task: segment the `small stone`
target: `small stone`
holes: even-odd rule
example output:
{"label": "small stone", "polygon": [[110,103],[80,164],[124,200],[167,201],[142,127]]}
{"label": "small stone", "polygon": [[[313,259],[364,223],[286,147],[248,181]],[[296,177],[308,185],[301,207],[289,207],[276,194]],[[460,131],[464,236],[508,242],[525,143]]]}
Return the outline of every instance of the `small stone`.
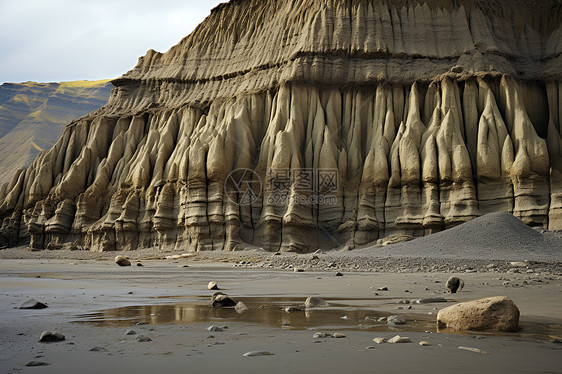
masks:
{"label": "small stone", "polygon": [[65,340],[65,336],[58,332],[57,332],[46,331],[41,334],[39,342],[56,342]]}
{"label": "small stone", "polygon": [[236,306],[237,303],[225,294],[221,292],[216,292],[212,297],[212,306],[218,308]]}
{"label": "small stone", "polygon": [[328,333],[322,332],[318,332],[313,335],[314,340],[315,339],[319,338],[323,338],[332,337],[332,335]]}
{"label": "small stone", "polygon": [[288,322],[284,322],[282,325],[282,327],[289,327],[292,325]]}
{"label": "small stone", "polygon": [[411,341],[412,340],[408,337],[402,337],[398,335],[397,335],[392,338],[388,340],[388,343],[393,343],[391,344],[398,343],[410,343]]}
{"label": "small stone", "polygon": [[137,333],[133,330],[127,330],[125,333],[125,335],[136,335]]}
{"label": "small stone", "polygon": [[379,291],[388,291],[388,288],[386,287],[382,287],[377,289]]}
{"label": "small stone", "polygon": [[386,342],[387,341],[386,338],[381,337],[377,337],[372,340],[377,344],[381,344]]}
{"label": "small stone", "polygon": [[420,341],[419,344],[421,346],[431,346],[431,343],[427,341]]}
{"label": "small stone", "polygon": [[435,303],[442,302],[447,302],[447,299],[446,299],[442,297],[430,297],[432,298],[427,298],[417,299],[413,301],[414,303],[419,304]]}
{"label": "small stone", "polygon": [[146,336],[140,335],[136,338],[137,343],[138,342],[147,342],[152,341],[152,339]]}
{"label": "small stone", "polygon": [[137,322],[136,325],[139,326],[146,325],[149,323],[145,322]]}
{"label": "small stone", "polygon": [[106,352],[108,351],[107,348],[98,346],[94,347],[89,350],[92,352]]}
{"label": "small stone", "polygon": [[136,264],[136,266],[140,267],[145,266],[143,264],[139,262],[139,263]]}
{"label": "small stone", "polygon": [[128,257],[119,255],[115,257],[115,263],[120,266],[131,266],[131,263]]}
{"label": "small stone", "polygon": [[462,279],[455,277],[451,277],[447,280],[446,284],[446,288],[452,293],[456,293],[456,292],[461,290],[464,286],[464,282]]}
{"label": "small stone", "polygon": [[31,299],[27,301],[20,305],[19,309],[43,309],[48,307],[47,305],[34,299]]}
{"label": "small stone", "polygon": [[331,336],[334,338],[342,338],[347,337],[343,334],[339,333],[335,333]]}
{"label": "small stone", "polygon": [[387,324],[390,325],[394,324],[395,325],[401,325],[406,324],[406,320],[402,316],[398,315],[393,315],[388,317],[387,318]]}
{"label": "small stone", "polygon": [[337,276],[342,276],[344,275],[340,272],[338,272],[334,275]]}
{"label": "small stone", "polygon": [[244,312],[249,310],[249,308],[244,302],[240,301],[235,305],[235,308],[236,312],[240,314]]}
{"label": "small stone", "polygon": [[294,272],[304,272],[304,270],[299,268],[296,268],[295,267]]}
{"label": "small stone", "polygon": [[287,313],[295,312],[304,310],[302,308],[292,307],[286,307],[282,309]]}
{"label": "small stone", "polygon": [[274,354],[268,351],[251,351],[243,354],[243,357],[250,357],[265,356],[272,355]]}
{"label": "small stone", "polygon": [[325,307],[329,304],[323,299],[319,297],[311,296],[306,299],[304,304],[305,308]]}
{"label": "small stone", "polygon": [[379,317],[377,320],[379,322],[388,320],[387,319],[387,317]]}
{"label": "small stone", "polygon": [[560,338],[554,338],[550,340],[550,343],[555,344],[562,344],[562,339]]}
{"label": "small stone", "polygon": [[460,347],[456,347],[461,350],[465,350],[477,353],[486,354],[488,354],[488,352],[482,350],[477,348],[472,347],[458,346]]}
{"label": "small stone", "polygon": [[216,282],[210,281],[212,282],[209,282],[207,287],[209,291],[210,290],[218,290],[219,288]]}
{"label": "small stone", "polygon": [[212,325],[208,327],[207,330],[213,332],[222,332],[223,330],[222,328],[217,326]]}
{"label": "small stone", "polygon": [[376,348],[373,346],[368,346],[363,349],[368,350],[372,350]]}
{"label": "small stone", "polygon": [[32,367],[47,366],[51,364],[45,362],[39,361],[29,361],[24,365],[27,367]]}
{"label": "small stone", "polygon": [[463,70],[463,68],[464,67],[456,65],[458,66],[454,66],[451,68],[451,72],[456,73],[461,73]]}

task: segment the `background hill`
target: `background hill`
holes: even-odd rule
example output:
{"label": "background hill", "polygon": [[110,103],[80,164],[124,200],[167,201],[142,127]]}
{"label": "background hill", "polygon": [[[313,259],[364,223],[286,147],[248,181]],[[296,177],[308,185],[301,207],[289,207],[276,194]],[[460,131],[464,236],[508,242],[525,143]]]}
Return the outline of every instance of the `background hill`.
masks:
{"label": "background hill", "polygon": [[60,137],[66,125],[74,119],[80,117],[105,104],[109,96],[112,86],[108,79],[99,81],[79,81],[55,83],[38,83],[34,82],[16,83],[6,83],[0,86],[0,184],[9,181],[14,174],[16,170],[28,167],[40,151],[49,149]]}

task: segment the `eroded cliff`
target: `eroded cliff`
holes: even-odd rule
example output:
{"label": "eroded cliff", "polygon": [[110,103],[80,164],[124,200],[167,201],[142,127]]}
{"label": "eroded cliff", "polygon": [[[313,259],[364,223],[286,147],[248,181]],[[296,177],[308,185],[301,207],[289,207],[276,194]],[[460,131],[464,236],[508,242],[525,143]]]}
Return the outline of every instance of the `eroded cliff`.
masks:
{"label": "eroded cliff", "polygon": [[127,250],[150,246],[182,250],[233,250],[253,245],[272,250],[305,252],[320,248],[363,245],[395,231],[424,236],[492,211],[507,210],[530,224],[559,230],[562,225],[562,110],[562,28],[562,4],[549,0],[536,5],[498,1],[346,1],[324,0],[273,1],[239,0],[217,7],[193,33],[163,55],[150,50],[129,73],[114,81],[115,88],[107,105],[68,126],[59,142],[50,150],[41,154],[27,170],[21,170],[0,191],[1,239],[10,246],[29,237],[31,249],[74,247],[95,250]]}

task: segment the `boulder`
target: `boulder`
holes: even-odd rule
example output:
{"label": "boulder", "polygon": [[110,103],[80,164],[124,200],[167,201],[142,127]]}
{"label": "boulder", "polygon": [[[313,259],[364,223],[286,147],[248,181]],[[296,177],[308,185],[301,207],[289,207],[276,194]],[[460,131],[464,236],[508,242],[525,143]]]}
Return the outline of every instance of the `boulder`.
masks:
{"label": "boulder", "polygon": [[450,306],[439,311],[437,318],[438,328],[450,328],[456,330],[490,331],[501,332],[513,332],[518,330],[518,326],[520,313],[518,308],[512,300],[504,296],[496,296],[457,304]]}
{"label": "boulder", "polygon": [[120,266],[131,266],[131,263],[128,257],[119,255],[115,257],[115,263]]}

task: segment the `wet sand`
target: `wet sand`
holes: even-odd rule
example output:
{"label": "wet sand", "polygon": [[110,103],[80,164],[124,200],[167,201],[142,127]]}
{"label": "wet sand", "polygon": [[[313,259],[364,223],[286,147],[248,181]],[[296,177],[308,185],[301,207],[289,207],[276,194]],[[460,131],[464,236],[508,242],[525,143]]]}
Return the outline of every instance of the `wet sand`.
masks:
{"label": "wet sand", "polygon": [[[125,372],[147,373],[208,372],[226,370],[237,373],[338,372],[371,373],[375,371],[428,373],[471,372],[517,373],[562,372],[562,345],[550,341],[562,334],[562,279],[558,273],[518,273],[478,272],[474,273],[422,272],[385,273],[367,272],[346,272],[336,278],[335,271],[306,271],[301,273],[271,269],[233,267],[230,262],[184,260],[142,260],[144,266],[119,267],[106,255],[99,259],[68,260],[4,259],[0,262],[0,373],[102,373]],[[438,310],[453,303],[498,295],[509,296],[521,310],[521,332],[510,334],[460,333],[436,332],[434,321]],[[237,301],[242,300],[252,309],[246,315],[211,309],[208,281],[216,281],[221,289]],[[289,306],[299,308],[308,296],[320,296],[333,305],[319,310],[286,312],[280,309]],[[465,279],[465,289],[454,295],[444,293],[444,283],[451,274]],[[55,330],[67,336],[65,341],[53,343],[38,343],[39,337],[44,330]],[[371,340],[376,337],[390,338],[398,334],[410,337],[413,343],[378,345]],[[407,320],[407,324],[389,328],[376,318],[401,313]],[[400,301],[435,296],[447,297],[447,303],[417,304],[401,304]],[[31,297],[49,304],[49,308],[38,310],[15,309]],[[345,338],[313,338],[314,332],[343,333]],[[255,357],[242,357],[247,351],[270,351],[273,355]],[[30,360],[46,362],[49,366],[29,367],[23,366]],[[223,331],[211,332],[206,329],[212,325],[229,327]],[[459,346],[478,348],[487,354],[458,349]],[[138,335],[147,336],[151,341],[137,342]],[[423,339],[432,345],[424,348],[417,344]],[[252,254],[245,253],[236,258],[250,258]],[[137,335],[124,335],[127,330],[134,330]],[[388,287],[389,291],[377,291],[382,287]]]}

